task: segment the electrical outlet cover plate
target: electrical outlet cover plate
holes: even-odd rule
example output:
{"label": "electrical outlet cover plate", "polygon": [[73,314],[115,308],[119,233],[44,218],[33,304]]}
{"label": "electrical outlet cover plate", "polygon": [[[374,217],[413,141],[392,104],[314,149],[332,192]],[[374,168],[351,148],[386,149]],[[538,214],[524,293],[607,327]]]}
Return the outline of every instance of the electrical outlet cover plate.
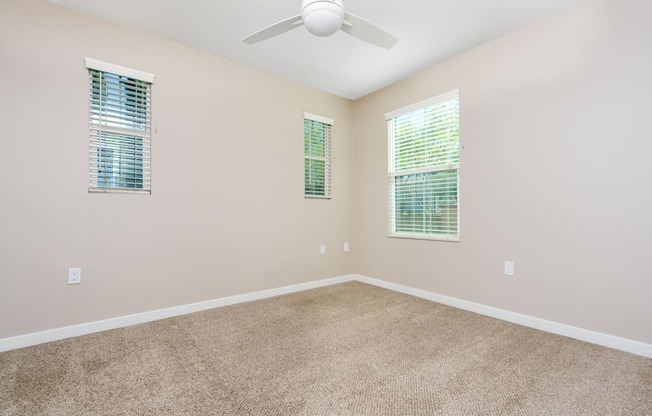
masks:
{"label": "electrical outlet cover plate", "polygon": [[510,261],[505,261],[504,264],[504,274],[508,276],[514,276],[514,262]]}
{"label": "electrical outlet cover plate", "polygon": [[81,281],[81,268],[69,268],[68,279],[68,284],[79,284]]}

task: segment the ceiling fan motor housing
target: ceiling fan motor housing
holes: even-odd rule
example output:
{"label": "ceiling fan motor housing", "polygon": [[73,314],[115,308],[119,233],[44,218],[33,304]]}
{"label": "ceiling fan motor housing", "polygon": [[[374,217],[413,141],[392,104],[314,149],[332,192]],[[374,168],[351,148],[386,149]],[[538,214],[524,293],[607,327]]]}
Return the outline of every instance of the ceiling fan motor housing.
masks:
{"label": "ceiling fan motor housing", "polygon": [[343,23],[345,15],[343,1],[341,0],[303,0],[302,7],[302,20],[304,25],[311,34],[324,37],[332,35],[340,29]]}

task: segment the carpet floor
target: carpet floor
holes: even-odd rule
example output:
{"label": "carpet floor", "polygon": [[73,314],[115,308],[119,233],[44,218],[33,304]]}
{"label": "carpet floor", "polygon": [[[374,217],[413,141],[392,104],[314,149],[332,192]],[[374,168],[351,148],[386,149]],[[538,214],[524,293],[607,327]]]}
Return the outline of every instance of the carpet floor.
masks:
{"label": "carpet floor", "polygon": [[352,282],[266,299],[1,353],[0,356],[0,415],[112,415],[375,415],[605,415],[652,416],[652,360],[497,320],[358,282]]}

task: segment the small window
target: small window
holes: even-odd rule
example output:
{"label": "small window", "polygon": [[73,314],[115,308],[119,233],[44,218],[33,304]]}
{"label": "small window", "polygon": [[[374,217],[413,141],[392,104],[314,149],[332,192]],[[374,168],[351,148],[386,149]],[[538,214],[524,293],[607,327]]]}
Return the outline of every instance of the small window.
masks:
{"label": "small window", "polygon": [[90,89],[89,104],[90,150],[89,192],[132,192],[151,193],[150,167],[151,119],[151,85],[154,79],[154,75],[87,58],[86,64],[89,71]]}
{"label": "small window", "polygon": [[308,113],[304,113],[304,163],[304,195],[308,198],[331,198],[331,128],[334,123],[332,119]]}
{"label": "small window", "polygon": [[389,139],[389,236],[396,237],[459,241],[460,232],[459,197],[460,144],[459,137],[459,92],[455,91],[387,114]]}

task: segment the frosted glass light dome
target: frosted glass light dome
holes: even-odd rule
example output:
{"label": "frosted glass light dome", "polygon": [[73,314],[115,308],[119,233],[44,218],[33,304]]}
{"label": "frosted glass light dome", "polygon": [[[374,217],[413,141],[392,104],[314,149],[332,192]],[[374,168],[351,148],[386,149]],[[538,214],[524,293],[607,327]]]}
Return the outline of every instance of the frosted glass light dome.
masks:
{"label": "frosted glass light dome", "polygon": [[315,35],[324,37],[332,35],[338,31],[341,27],[345,16],[342,0],[303,0],[302,7],[302,17],[303,23],[309,32]]}

